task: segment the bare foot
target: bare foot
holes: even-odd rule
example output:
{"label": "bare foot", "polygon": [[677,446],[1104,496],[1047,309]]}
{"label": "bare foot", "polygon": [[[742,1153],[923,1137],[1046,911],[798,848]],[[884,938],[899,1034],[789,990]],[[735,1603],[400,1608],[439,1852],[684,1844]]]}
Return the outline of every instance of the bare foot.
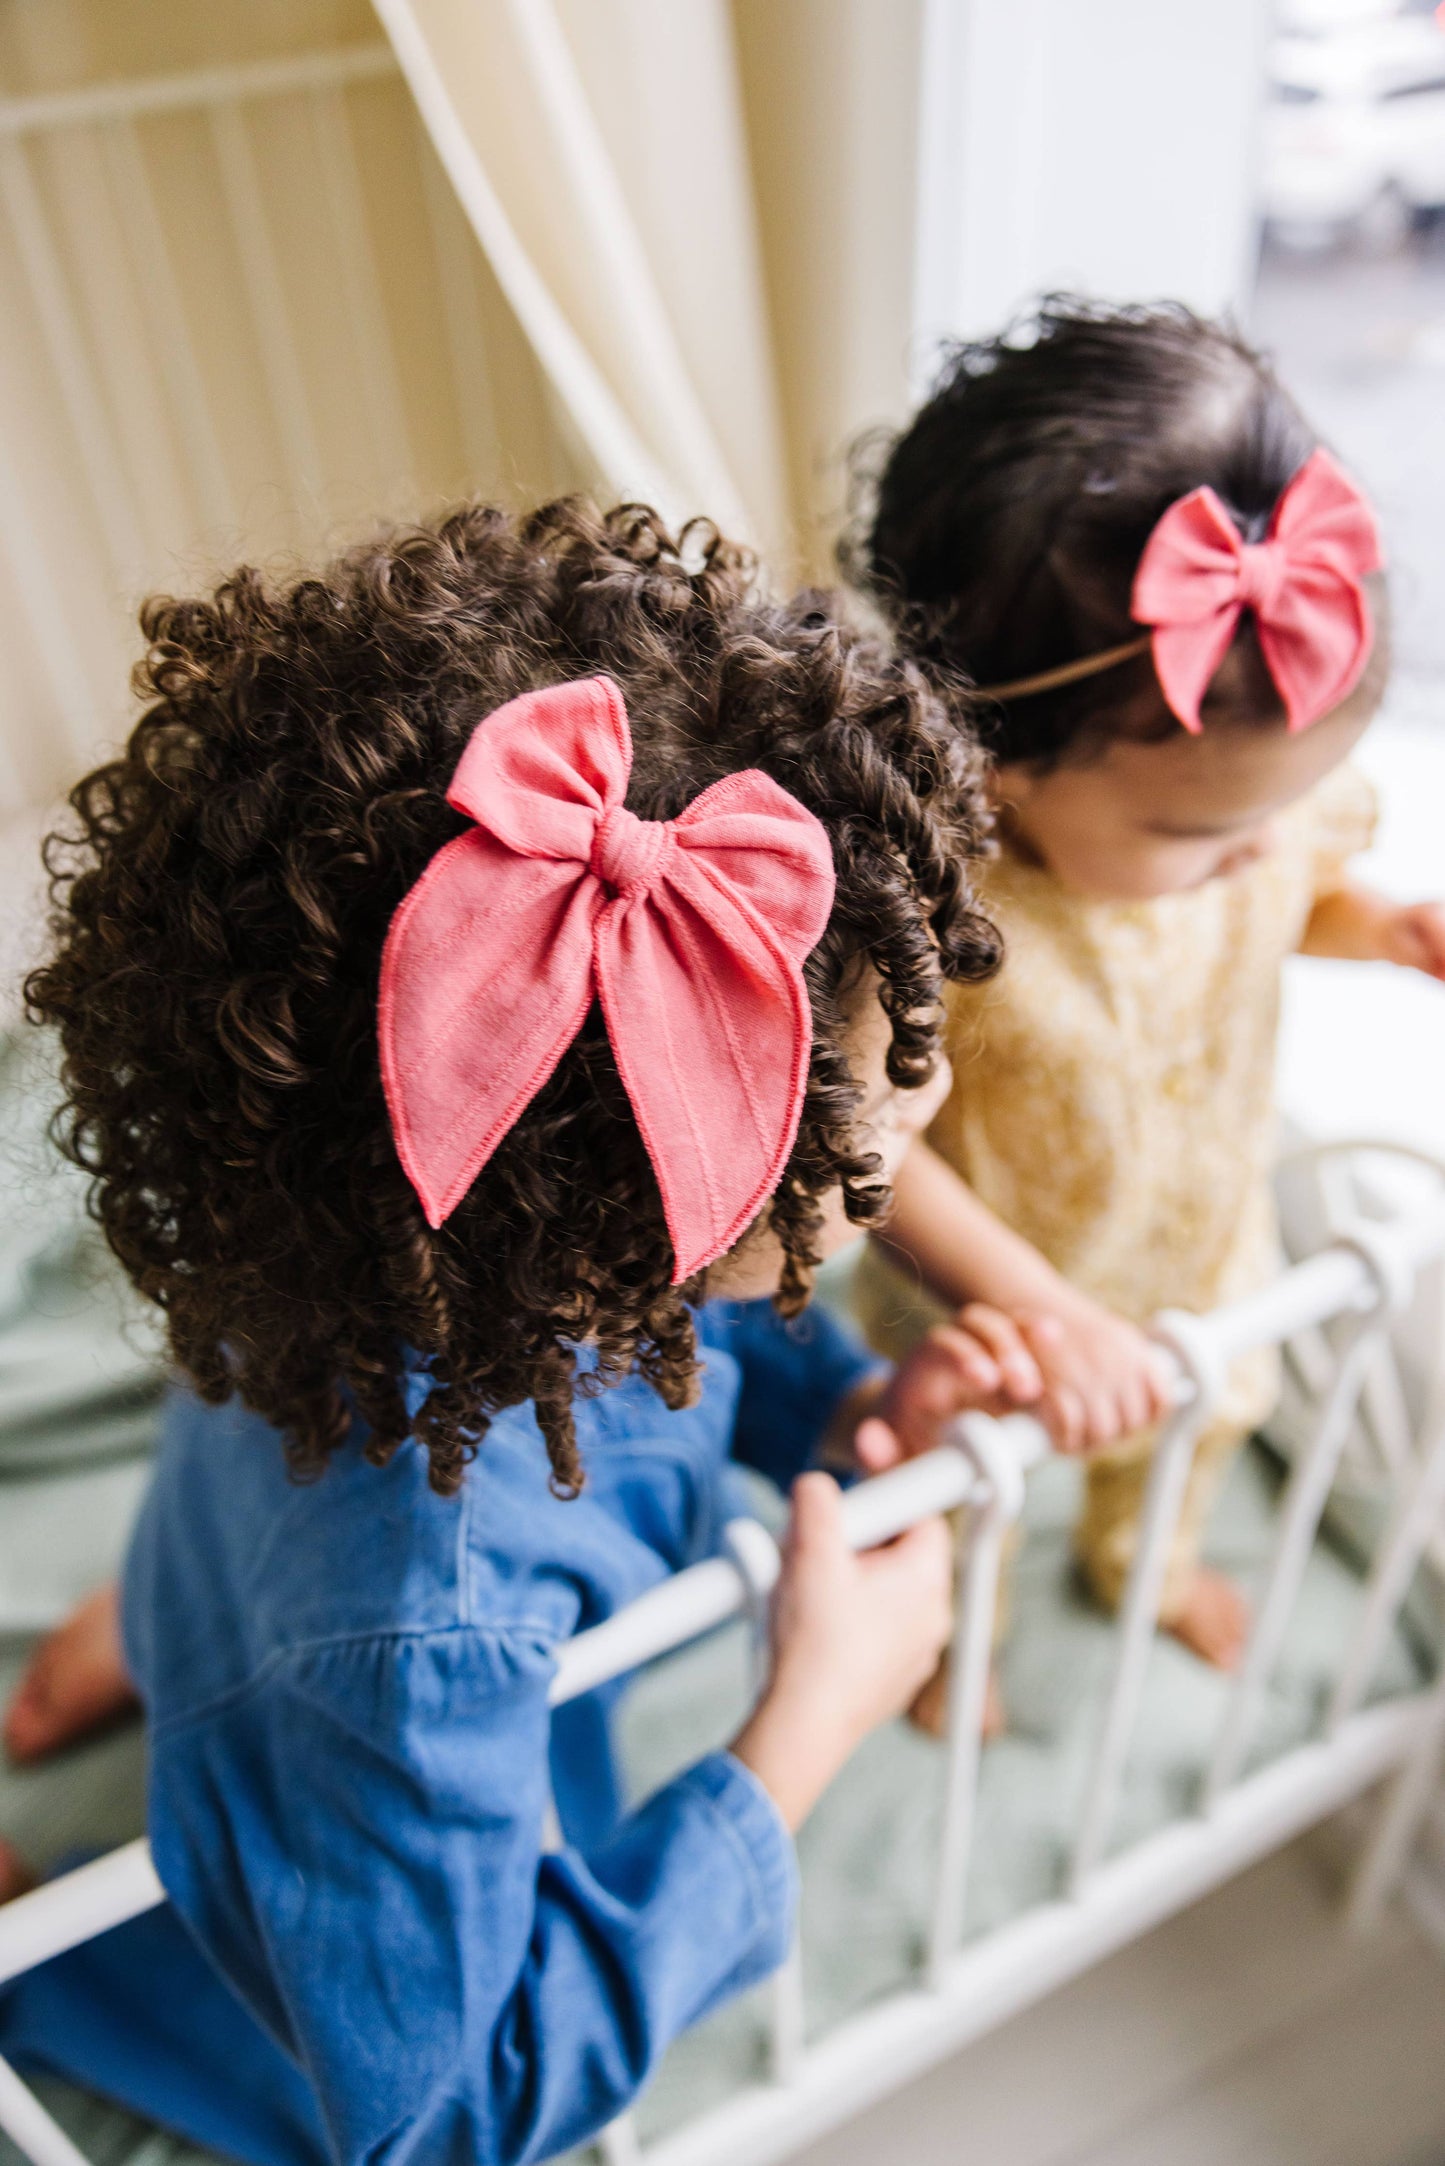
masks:
{"label": "bare foot", "polygon": [[24,1864],[19,1855],[9,1843],[0,1838],[0,1905],[30,1891],[37,1883],[35,1877]]}
{"label": "bare foot", "polygon": [[1251,1622],[1250,1608],[1240,1589],[1224,1575],[1203,1566],[1196,1567],[1180,1602],[1162,1625],[1187,1648],[1215,1668],[1228,1672],[1236,1670],[1242,1661]]}
{"label": "bare foot", "polygon": [[[946,1656],[909,1706],[908,1719],[913,1725],[932,1737],[941,1738],[946,1732],[950,1678],[950,1663]],[[996,1672],[991,1668],[987,1684],[981,1734],[985,1742],[1000,1736],[1007,1726],[1007,1715]]]}
{"label": "bare foot", "polygon": [[139,1704],[126,1667],[120,1639],[118,1589],[113,1583],[85,1600],[36,1650],[5,1715],[3,1737],[10,1759],[19,1764],[34,1763],[132,1711]]}

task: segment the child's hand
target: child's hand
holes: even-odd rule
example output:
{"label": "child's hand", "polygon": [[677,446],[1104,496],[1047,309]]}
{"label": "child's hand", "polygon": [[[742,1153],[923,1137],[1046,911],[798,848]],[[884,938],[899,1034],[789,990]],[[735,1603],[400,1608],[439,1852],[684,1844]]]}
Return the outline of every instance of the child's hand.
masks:
{"label": "child's hand", "polygon": [[1385,917],[1381,930],[1381,947],[1384,958],[1403,966],[1414,968],[1445,982],[1445,903],[1426,902],[1397,907]]}
{"label": "child's hand", "polygon": [[772,1612],[772,1670],[763,1698],[731,1749],[771,1793],[787,1826],[795,1829],[864,1736],[906,1707],[934,1670],[951,1632],[953,1551],[945,1522],[930,1518],[883,1548],[855,1556],[844,1541],[840,1491],[829,1475],[810,1472],[794,1484],[792,1516]]}
{"label": "child's hand", "polygon": [[873,1474],[938,1446],[949,1423],[961,1412],[975,1410],[997,1414],[1028,1408],[1042,1422],[1057,1450],[1070,1454],[1099,1450],[1163,1418],[1171,1406],[1169,1375],[1158,1348],[1141,1330],[1094,1302],[1071,1293],[1066,1309],[1009,1315],[977,1302],[962,1309],[956,1326],[935,1327],[895,1371],[855,1431],[854,1456],[861,1469]]}
{"label": "child's hand", "polygon": [[1139,1328],[1095,1302],[1071,1291],[1067,1307],[1017,1319],[1041,1372],[1044,1384],[1032,1410],[1046,1428],[1056,1449],[1069,1454],[1098,1451],[1164,1418],[1173,1405],[1168,1367],[1158,1346]]}
{"label": "child's hand", "polygon": [[856,1431],[852,1448],[857,1465],[872,1474],[938,1447],[951,1421],[961,1412],[975,1410],[998,1414],[1036,1405],[1046,1389],[1045,1377],[1033,1345],[1030,1326],[979,1302],[962,1310],[957,1325],[935,1326],[896,1368]]}

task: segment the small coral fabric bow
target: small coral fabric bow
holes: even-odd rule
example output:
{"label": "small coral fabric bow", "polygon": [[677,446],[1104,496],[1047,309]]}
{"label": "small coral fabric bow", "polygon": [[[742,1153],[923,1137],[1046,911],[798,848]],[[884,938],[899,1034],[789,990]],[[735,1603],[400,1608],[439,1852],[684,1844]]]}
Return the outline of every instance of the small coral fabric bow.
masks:
{"label": "small coral fabric bow", "polygon": [[835,890],[830,841],[817,818],[761,770],[737,772],[705,790],[674,821],[641,820],[623,804],[633,758],[629,724],[620,688],[601,675],[520,696],[479,723],[453,776],[447,799],[476,824],[439,851],[394,915],[383,952],[378,1019],[382,1074],[398,1155],[434,1228],[454,1210],[503,1137],[551,1076],[598,999],[618,1068],[659,1183],[679,1284],[732,1246],[778,1183],[797,1132],[811,1044],[811,1011],[800,965],[826,928]]}
{"label": "small coral fabric bow", "polygon": [[1253,610],[1264,660],[1283,701],[1290,731],[1301,731],[1337,706],[1357,684],[1372,650],[1374,630],[1362,579],[1383,566],[1378,530],[1368,502],[1326,451],[1318,448],[1303,464],[1278,500],[1265,540],[1246,544],[1212,487],[1198,487],[1169,507],[1157,523],[1142,554],[1133,588],[1132,615],[1151,627],[1155,669],[1170,709],[1192,734],[1201,731],[1200,703],[1234,636],[1243,609]]}

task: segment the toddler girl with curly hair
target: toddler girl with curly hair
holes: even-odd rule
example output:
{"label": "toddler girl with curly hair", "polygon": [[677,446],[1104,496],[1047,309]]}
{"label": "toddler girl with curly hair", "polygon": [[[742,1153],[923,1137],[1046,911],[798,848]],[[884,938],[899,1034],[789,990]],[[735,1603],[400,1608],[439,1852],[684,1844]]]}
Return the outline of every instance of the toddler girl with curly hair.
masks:
{"label": "toddler girl with curly hair", "polygon": [[[949,1625],[948,1543],[937,1521],[864,1559],[848,1553],[823,1454],[873,1470],[934,1443],[955,1411],[996,1398],[997,1364],[950,1328],[891,1371],[807,1302],[818,1263],[889,1210],[891,1173],[948,1088],[939,1038],[944,985],[986,976],[999,950],[968,883],[983,829],[977,760],[962,709],[810,597],[780,606],[760,596],[747,560],[705,530],[676,544],[650,512],[561,505],[518,521],[480,508],[376,544],[283,589],[242,571],[207,598],[147,607],[146,710],[123,753],[76,788],[74,829],[53,844],[55,944],[28,997],[65,1049],[64,1131],[117,1257],[164,1314],[179,1378],[121,1594],[124,1653],[150,1728],[150,1841],[170,1905],[30,1973],[0,1998],[0,2053],[70,2075],[197,2141],[258,2166],[394,2157],[524,2162],[581,2142],[625,2108],[676,2033],[782,1960],[795,1907],[792,1832],[861,1736],[905,1705],[933,1666]],[[632,1810],[621,1800],[602,1695],[548,1709],[561,1645],[717,1544],[730,1454],[795,1489],[769,1681],[742,1733]]]}

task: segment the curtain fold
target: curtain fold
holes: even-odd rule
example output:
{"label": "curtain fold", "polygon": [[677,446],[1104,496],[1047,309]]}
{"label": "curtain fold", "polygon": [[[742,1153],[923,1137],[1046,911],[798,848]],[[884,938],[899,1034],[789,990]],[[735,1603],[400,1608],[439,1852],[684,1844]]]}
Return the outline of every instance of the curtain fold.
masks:
{"label": "curtain fold", "polygon": [[652,500],[674,521],[702,513],[762,550],[782,580],[828,574],[846,438],[902,408],[908,347],[918,0],[382,0],[258,0],[243,10],[192,0],[52,0],[0,9],[0,819],[48,802],[126,730],[135,605],[147,590],[191,590],[241,559],[289,566],[373,526],[472,493],[523,503],[571,489]]}
{"label": "curtain fold", "polygon": [[[731,40],[723,0],[691,0],[682,8],[652,0],[609,0],[605,9],[575,5],[565,20],[552,0],[375,0],[425,123],[502,287],[610,488],[621,495],[649,495],[673,518],[704,511],[726,527],[775,550],[785,539],[786,487]],[[680,131],[673,155],[638,156],[649,122]],[[701,254],[704,280],[676,276],[683,258],[691,271]],[[584,77],[578,50],[601,81],[600,94]],[[681,232],[667,214],[681,204],[690,213]],[[711,404],[700,387],[697,364],[705,356]],[[656,258],[675,275],[666,296]],[[732,302],[724,311],[706,306],[720,292]]]}

